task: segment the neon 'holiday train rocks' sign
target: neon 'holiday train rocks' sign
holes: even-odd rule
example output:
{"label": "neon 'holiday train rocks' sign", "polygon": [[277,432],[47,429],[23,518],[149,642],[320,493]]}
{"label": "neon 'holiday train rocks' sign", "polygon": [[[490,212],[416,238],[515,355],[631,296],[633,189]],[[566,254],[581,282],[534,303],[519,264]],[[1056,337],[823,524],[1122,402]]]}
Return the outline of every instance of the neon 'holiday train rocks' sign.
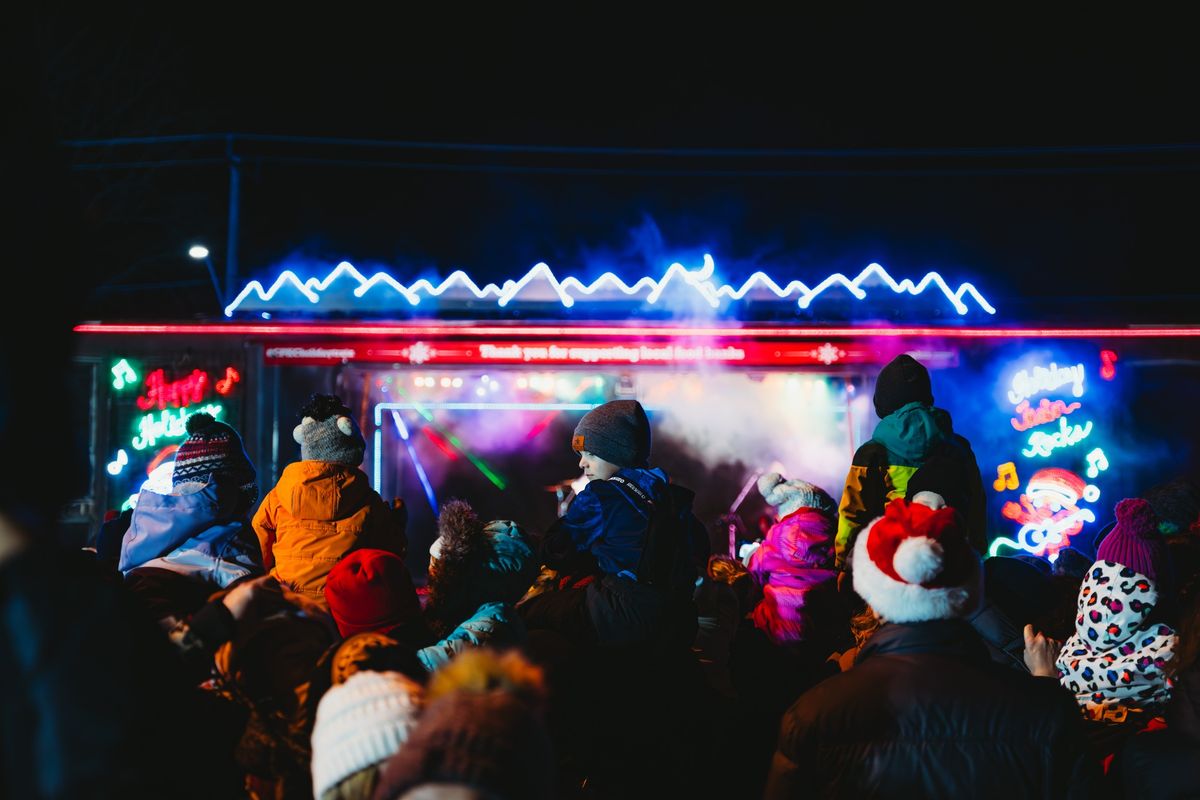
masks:
{"label": "neon 'holiday train rocks' sign", "polygon": [[134,507],[138,493],[145,486],[164,493],[170,491],[174,453],[186,435],[186,421],[191,414],[203,411],[219,420],[235,424],[229,413],[237,403],[229,404],[242,380],[240,371],[232,365],[213,371],[195,368],[179,376],[169,375],[168,368],[153,369],[146,373],[128,359],[122,358],[110,368],[114,412],[110,440],[116,448],[106,466],[106,473],[121,486],[112,493],[121,496],[131,490],[121,509]]}
{"label": "neon 'holiday train rocks' sign", "polygon": [[[989,555],[1024,552],[1053,560],[1087,524],[1097,521],[1093,506],[1100,498],[1100,489],[1093,481],[1110,466],[1103,449],[1091,440],[1096,426],[1087,415],[1087,368],[1084,363],[1062,364],[1054,361],[1023,365],[1012,374],[1005,396],[1012,406],[1008,422],[1017,435],[1014,459],[998,464],[992,490],[1002,494],[1021,489],[1022,475],[1028,475],[1023,489],[1015,499],[1005,500],[1000,515],[1018,527],[1014,537],[999,536],[992,541]],[[1109,370],[1101,376],[1110,381],[1115,372]],[[1105,351],[1113,357],[1104,363],[1111,367],[1116,355]]]}

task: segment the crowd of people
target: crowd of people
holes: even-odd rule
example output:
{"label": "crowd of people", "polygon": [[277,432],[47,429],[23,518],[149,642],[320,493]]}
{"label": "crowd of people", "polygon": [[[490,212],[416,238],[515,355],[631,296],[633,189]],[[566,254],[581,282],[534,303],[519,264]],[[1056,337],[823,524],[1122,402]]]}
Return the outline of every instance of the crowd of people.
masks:
{"label": "crowd of people", "polygon": [[[588,482],[549,530],[531,530],[518,519],[482,520],[466,498],[443,504],[429,553],[410,551],[405,505],[380,498],[361,469],[366,443],[353,413],[334,395],[314,395],[300,408],[294,434],[300,453],[260,501],[258,476],[236,430],[202,412],[189,416],[169,495],[143,489],[133,512],[109,521],[83,552],[62,552],[9,513],[0,536],[2,782],[13,797],[168,796],[341,799],[358,798],[890,797],[1183,797],[1200,795],[1200,489],[1179,479],[1118,503],[1092,558],[1069,551],[1053,565],[1034,557],[986,557],[983,481],[970,446],[934,401],[929,372],[906,354],[882,368],[875,389],[876,432],[855,454],[839,497],[801,478],[768,473],[756,485],[769,510],[762,537],[738,557],[711,552],[707,531],[692,511],[693,493],[652,464],[652,426],[637,400],[612,400],[583,415],[571,442]],[[413,582],[413,560],[428,560],[427,583]]]}

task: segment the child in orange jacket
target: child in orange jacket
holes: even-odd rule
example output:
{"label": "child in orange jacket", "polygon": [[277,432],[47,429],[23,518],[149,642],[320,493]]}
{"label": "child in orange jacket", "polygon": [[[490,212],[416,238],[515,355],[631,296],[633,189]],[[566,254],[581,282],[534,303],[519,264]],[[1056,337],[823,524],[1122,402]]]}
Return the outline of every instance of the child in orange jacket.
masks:
{"label": "child in orange jacket", "polygon": [[329,570],[348,553],[362,547],[378,548],[405,557],[407,546],[400,501],[390,507],[370,485],[366,474],[359,468],[365,453],[365,440],[349,409],[334,395],[314,394],[301,410],[302,420],[292,434],[301,447],[301,461],[289,464],[251,521],[262,550],[264,566],[279,582],[325,606],[324,589]]}

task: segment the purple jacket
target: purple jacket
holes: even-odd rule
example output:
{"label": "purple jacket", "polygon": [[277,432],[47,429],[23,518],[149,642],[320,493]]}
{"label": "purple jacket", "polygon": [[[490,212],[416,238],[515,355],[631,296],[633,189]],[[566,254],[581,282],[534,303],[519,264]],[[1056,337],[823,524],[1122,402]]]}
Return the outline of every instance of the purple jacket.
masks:
{"label": "purple jacket", "polygon": [[834,542],[837,526],[837,518],[810,508],[800,508],[776,522],[770,529],[762,545],[751,556],[747,567],[758,583],[763,585],[763,599],[753,611],[754,624],[779,644],[797,642],[811,637],[814,620],[814,599],[836,590],[836,571],[834,567]]}

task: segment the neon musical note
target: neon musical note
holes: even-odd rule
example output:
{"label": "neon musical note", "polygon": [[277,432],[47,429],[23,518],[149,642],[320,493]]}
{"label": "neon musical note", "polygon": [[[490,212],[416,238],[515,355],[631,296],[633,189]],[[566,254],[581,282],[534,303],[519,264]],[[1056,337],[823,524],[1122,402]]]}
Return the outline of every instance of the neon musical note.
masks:
{"label": "neon musical note", "polygon": [[226,396],[232,391],[235,383],[240,382],[240,374],[234,367],[230,366],[226,368],[224,377],[216,382],[216,391],[221,395]]}
{"label": "neon musical note", "polygon": [[993,487],[995,491],[1013,490],[1019,487],[1019,481],[1015,463],[1010,461],[999,465],[997,468],[998,477],[993,483]]}
{"label": "neon musical note", "polygon": [[1108,469],[1109,463],[1102,449],[1097,447],[1086,455],[1086,459],[1088,466],[1086,471],[1087,477],[1093,479],[1098,477],[1099,473]]}
{"label": "neon musical note", "polygon": [[127,453],[124,449],[119,449],[115,460],[107,464],[106,468],[109,474],[115,476],[119,474],[129,461]]}
{"label": "neon musical note", "polygon": [[113,384],[113,388],[119,391],[137,382],[138,376],[126,359],[122,359],[110,369],[114,377]]}
{"label": "neon musical note", "polygon": [[1115,363],[1118,359],[1117,353],[1111,350],[1104,350],[1100,351],[1101,365],[1099,373],[1104,380],[1112,381],[1115,376]]}

